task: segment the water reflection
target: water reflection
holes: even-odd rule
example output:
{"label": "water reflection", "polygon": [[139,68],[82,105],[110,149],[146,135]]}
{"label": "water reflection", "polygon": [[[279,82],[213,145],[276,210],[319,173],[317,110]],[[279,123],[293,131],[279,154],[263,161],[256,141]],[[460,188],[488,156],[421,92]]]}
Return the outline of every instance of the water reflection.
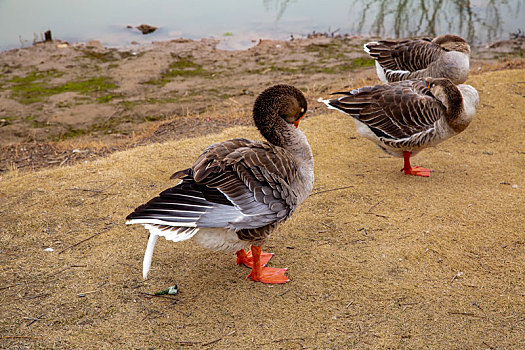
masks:
{"label": "water reflection", "polygon": [[[484,1],[456,0],[435,1],[431,0],[403,0],[399,1],[375,0],[355,0],[351,3],[349,18],[356,17],[356,21],[352,26],[352,32],[359,34],[370,34],[385,37],[402,37],[422,35],[437,35],[448,32],[464,36],[470,43],[477,43],[491,41],[509,34],[503,32],[503,26],[507,19],[517,19],[524,5],[525,1],[521,0],[505,0],[501,1],[491,0]],[[357,17],[353,9],[357,9]]]}
{"label": "water reflection", "polygon": [[[240,49],[249,47],[260,38],[285,40],[291,36],[303,37],[314,32],[335,32],[356,35],[377,35],[383,37],[399,37],[421,35],[435,35],[448,32],[460,35],[475,44],[508,38],[510,33],[525,28],[525,0],[401,0],[397,1],[377,0],[254,0],[250,1],[224,0],[175,1],[171,0],[96,0],[82,1],[60,0],[0,0],[0,51],[31,44],[34,35],[51,29],[55,37],[69,42],[99,40],[103,45],[122,47],[137,42],[141,44],[183,37],[197,40],[211,37],[221,40],[220,48]],[[136,31],[125,28],[129,24],[135,26],[142,23],[156,25],[160,30],[146,36]]]}
{"label": "water reflection", "polygon": [[268,11],[272,10],[272,6],[276,11],[276,21],[279,21],[285,12],[288,5],[290,3],[296,2],[296,0],[263,0],[263,4],[266,11]]}

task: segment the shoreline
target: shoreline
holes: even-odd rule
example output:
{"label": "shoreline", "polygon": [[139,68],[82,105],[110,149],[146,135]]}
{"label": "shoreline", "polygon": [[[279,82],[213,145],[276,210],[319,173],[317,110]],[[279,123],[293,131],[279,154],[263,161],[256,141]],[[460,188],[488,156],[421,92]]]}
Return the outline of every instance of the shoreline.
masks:
{"label": "shoreline", "polygon": [[[174,41],[217,41],[217,49],[234,52],[248,50],[258,45],[259,41],[272,41],[287,42],[297,40],[305,40],[317,37],[324,37],[336,39],[389,40],[399,40],[400,38],[381,37],[373,35],[363,35],[346,33],[340,34],[337,30],[332,32],[314,32],[306,34],[298,34],[290,33],[287,35],[288,39],[271,37],[258,36],[257,39],[247,39],[232,40],[237,37],[223,36],[221,37],[212,35],[200,38],[195,38],[180,36],[170,38],[166,37],[146,42],[142,41],[132,40],[126,44],[122,45],[103,44],[104,39],[78,40],[67,40],[59,38],[53,38],[53,42],[65,44],[69,46],[83,46],[92,43],[105,49],[110,50],[128,51],[145,49],[156,44]],[[515,36],[517,38],[501,39],[473,44],[470,47],[478,51],[491,48],[503,53],[510,53],[514,50],[512,46],[523,45],[524,37],[518,33],[511,33],[506,36]],[[45,43],[44,37],[44,33],[40,33],[41,40],[34,41],[26,46],[0,48],[0,54],[10,51],[27,49]],[[231,41],[238,42],[250,42],[249,45],[235,45],[235,48],[226,43]],[[431,35],[419,35],[417,36],[410,36],[406,38],[427,37]],[[29,43],[29,39],[24,41]]]}

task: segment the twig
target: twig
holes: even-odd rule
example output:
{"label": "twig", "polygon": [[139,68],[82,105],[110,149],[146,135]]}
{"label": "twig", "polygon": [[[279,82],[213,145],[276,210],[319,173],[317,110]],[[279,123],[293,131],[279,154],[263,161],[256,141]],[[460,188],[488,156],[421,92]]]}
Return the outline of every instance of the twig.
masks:
{"label": "twig", "polygon": [[48,293],[44,293],[42,294],[41,294],[33,296],[28,297],[24,297],[25,300],[29,300],[45,296],[48,296],[52,294]]}
{"label": "twig", "polygon": [[288,290],[280,294],[279,296],[283,296],[291,291],[291,289]]}
{"label": "twig", "polygon": [[350,186],[346,186],[330,189],[325,190],[312,193],[310,196],[316,195],[322,193],[334,191],[339,190],[350,188],[355,186],[351,185],[348,185]]}
{"label": "twig", "polygon": [[463,272],[458,272],[457,274],[453,276],[451,280],[448,282],[451,283],[455,281],[453,280],[459,279],[463,274]]}
{"label": "twig", "polygon": [[22,283],[17,283],[3,287],[0,287],[0,290],[2,290],[10,288],[21,284]]}
{"label": "twig", "polygon": [[0,339],[42,339],[40,338],[28,336],[1,336]]}
{"label": "twig", "polygon": [[492,350],[496,348],[494,347],[491,345],[490,345],[484,341],[481,343],[483,344],[488,347],[489,347],[490,350]]}
{"label": "twig", "polygon": [[68,266],[54,273],[47,276],[46,276],[47,278],[52,277],[67,270],[71,268],[72,267]]}
{"label": "twig", "polygon": [[83,191],[99,193],[104,192],[101,190],[86,189],[80,188],[69,188],[65,190],[78,191]]}
{"label": "twig", "polygon": [[108,281],[106,280],[104,281],[97,286],[96,289],[98,289],[105,285],[105,283],[106,285]]}
{"label": "twig", "polygon": [[296,337],[298,338],[285,338],[274,340],[272,340],[273,343],[277,342],[290,341],[299,340],[303,341],[306,339],[302,338]]}
{"label": "twig", "polygon": [[187,345],[198,344],[203,343],[200,341],[175,341],[175,343],[183,345]]}
{"label": "twig", "polygon": [[65,248],[59,252],[57,253],[59,254],[63,253],[65,251],[75,247],[101,234],[105,232],[111,228],[112,227],[106,227],[105,229],[101,231],[94,234],[93,235],[70,246]]}
{"label": "twig", "polygon": [[473,317],[480,318],[487,318],[484,316],[482,316],[471,313],[463,312],[455,312],[449,311],[448,313],[452,315],[460,315]]}
{"label": "twig", "polygon": [[366,236],[367,234],[368,236],[368,232],[367,229],[363,227],[364,228],[357,229],[358,233],[359,232],[364,230]]}
{"label": "twig", "polygon": [[177,298],[173,298],[168,295],[156,295],[152,293],[143,292],[139,292],[139,293],[147,296],[154,297],[164,298],[174,301],[172,300],[177,300]]}
{"label": "twig", "polygon": [[[142,292],[138,292],[141,294],[152,297],[161,298],[165,298],[175,302],[174,303],[174,305],[177,301],[179,301],[174,298],[172,298],[168,295],[157,295],[150,293]],[[179,310],[174,307],[170,309],[172,309],[173,310],[184,315],[184,316],[189,317],[191,316],[191,313],[187,313]]]}
{"label": "twig", "polygon": [[[41,314],[41,315],[37,317],[32,319],[33,320],[26,325],[28,327],[30,326],[37,321],[41,321],[40,320],[44,315],[45,314]],[[31,319],[29,318],[24,318],[27,319]]]}
{"label": "twig", "polygon": [[370,207],[366,213],[366,214],[371,213],[372,209],[373,209],[383,202],[385,200],[383,199],[381,200],[371,207]]}
{"label": "twig", "polygon": [[[172,310],[173,310],[184,315],[184,316],[189,317],[191,316],[191,313],[187,313],[179,310],[173,307],[172,306]],[[172,303],[172,305],[174,304],[176,303]]]}
{"label": "twig", "polygon": [[218,342],[221,340],[222,340],[222,338],[218,338],[218,339],[211,341],[207,343],[204,343],[200,346],[204,347]]}
{"label": "twig", "polygon": [[388,218],[388,216],[380,214],[365,212],[364,214],[374,215],[378,217],[387,218]]}

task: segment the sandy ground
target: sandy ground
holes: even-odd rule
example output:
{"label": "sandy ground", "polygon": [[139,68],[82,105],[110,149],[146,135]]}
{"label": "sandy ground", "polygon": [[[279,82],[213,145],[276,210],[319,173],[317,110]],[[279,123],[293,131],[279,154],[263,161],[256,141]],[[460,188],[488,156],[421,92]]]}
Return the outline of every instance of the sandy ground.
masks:
{"label": "sandy ground", "polygon": [[[100,348],[333,349],[349,348],[362,349],[525,349],[525,237],[525,179],[525,69],[509,69],[472,75],[468,82],[480,91],[481,106],[472,124],[461,134],[416,156],[413,163],[436,170],[429,179],[401,175],[402,160],[385,156],[373,144],[357,136],[353,122],[341,114],[323,111],[301,123],[314,151],[316,179],[313,193],[286,224],[272,237],[265,249],[276,254],[269,265],[289,268],[290,283],[271,286],[245,280],[248,269],[234,265],[234,256],[204,250],[191,242],[175,243],[158,240],[149,280],[141,281],[141,263],[148,233],[143,228],[124,226],[124,217],[138,205],[174,183],[168,177],[174,171],[189,166],[207,144],[239,136],[260,138],[253,127],[238,127],[200,137],[145,145],[84,163],[33,172],[10,170],[0,176],[0,348]],[[180,291],[176,296],[154,297],[150,295],[177,283]]]}

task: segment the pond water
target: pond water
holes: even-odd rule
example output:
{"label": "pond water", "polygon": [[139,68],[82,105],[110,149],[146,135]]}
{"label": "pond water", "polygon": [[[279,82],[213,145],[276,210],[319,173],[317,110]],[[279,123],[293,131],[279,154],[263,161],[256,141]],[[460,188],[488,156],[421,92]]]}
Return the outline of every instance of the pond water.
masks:
{"label": "pond water", "polygon": [[[257,39],[288,39],[292,36],[301,37],[314,32],[360,35],[377,35],[390,38],[419,35],[458,34],[477,44],[509,38],[509,33],[525,30],[525,0],[445,0],[441,1],[419,0],[402,0],[398,1],[376,0],[204,0],[196,1],[158,0],[0,0],[0,50],[30,46],[35,39],[40,40],[43,32],[50,29],[54,38],[72,42],[98,40],[109,47],[126,47],[133,42],[146,43],[183,37],[192,39],[215,38],[222,40],[219,47],[227,49],[241,49],[251,47]],[[138,30],[126,28],[127,25],[136,26],[144,23],[159,27],[153,34],[143,35]]]}

